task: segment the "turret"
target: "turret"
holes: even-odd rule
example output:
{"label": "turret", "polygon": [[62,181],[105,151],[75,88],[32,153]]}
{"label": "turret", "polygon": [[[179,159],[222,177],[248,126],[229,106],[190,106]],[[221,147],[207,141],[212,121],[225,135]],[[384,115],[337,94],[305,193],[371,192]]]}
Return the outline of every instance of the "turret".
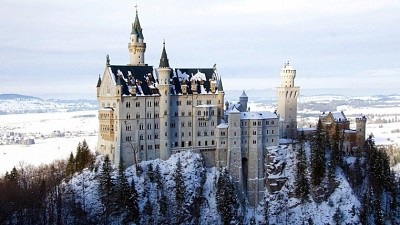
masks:
{"label": "turret", "polygon": [[278,100],[278,113],[280,117],[280,138],[287,138],[291,139],[296,138],[297,132],[297,99],[299,95],[300,88],[294,86],[294,80],[296,76],[296,70],[287,63],[284,64],[284,67],[280,71],[281,83],[280,87],[276,87],[276,93]]}
{"label": "turret", "polygon": [[247,111],[248,97],[245,92],[244,89],[240,97],[239,98],[239,102],[241,106],[240,110],[241,112],[245,112]]}
{"label": "turret", "polygon": [[99,97],[100,91],[101,82],[100,73],[99,76],[96,88],[97,88],[97,97]]}
{"label": "turret", "polygon": [[357,137],[356,144],[359,150],[363,149],[365,140],[366,140],[366,126],[367,118],[363,115],[356,118],[356,133]]}
{"label": "turret", "polygon": [[160,94],[160,154],[160,158],[163,160],[167,160],[171,155],[171,145],[169,136],[170,134],[169,130],[170,122],[170,78],[171,70],[165,47],[165,41],[163,44],[163,48],[160,60],[159,68],[157,69],[158,75],[158,83],[159,81],[158,87]]}
{"label": "turret", "polygon": [[132,29],[130,37],[130,42],[128,45],[128,49],[130,53],[130,61],[129,65],[136,66],[146,65],[145,64],[145,58],[144,54],[146,50],[146,43],[144,43],[144,38],[141,26],[139,21],[138,14],[138,13],[136,9],[136,15],[134,23],[132,25]]}
{"label": "turret", "polygon": [[289,65],[289,63],[288,61],[280,71],[281,83],[281,87],[294,87],[294,80],[296,76],[296,71],[293,67]]}

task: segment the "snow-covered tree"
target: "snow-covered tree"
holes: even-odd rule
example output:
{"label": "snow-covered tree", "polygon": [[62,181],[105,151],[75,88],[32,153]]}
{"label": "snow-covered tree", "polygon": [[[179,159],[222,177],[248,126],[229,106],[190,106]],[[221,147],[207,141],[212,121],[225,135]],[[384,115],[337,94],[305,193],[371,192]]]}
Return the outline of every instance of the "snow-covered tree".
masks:
{"label": "snow-covered tree", "polygon": [[236,224],[239,222],[238,217],[238,211],[239,203],[236,190],[234,185],[226,169],[224,167],[220,172],[217,182],[216,201],[217,205],[217,209],[222,219],[224,225],[232,224]]}
{"label": "snow-covered tree", "polygon": [[311,150],[311,180],[313,185],[319,185],[321,182],[324,176],[325,170],[325,149],[326,147],[325,132],[323,129],[321,120],[318,121],[317,129],[312,141]]}

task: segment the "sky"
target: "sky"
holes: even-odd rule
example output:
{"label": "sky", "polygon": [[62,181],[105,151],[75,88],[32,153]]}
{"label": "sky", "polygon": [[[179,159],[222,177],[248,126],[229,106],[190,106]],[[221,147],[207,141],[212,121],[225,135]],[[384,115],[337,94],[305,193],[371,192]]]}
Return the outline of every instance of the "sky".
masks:
{"label": "sky", "polygon": [[109,1],[103,0],[31,0],[6,0],[0,4],[0,93],[16,93],[48,98],[76,99],[80,98],[95,99],[97,77],[105,71],[106,54],[110,54],[111,64],[123,65],[129,62],[128,44],[131,26],[135,16],[135,5],[138,4],[139,17],[147,47],[145,57],[145,63],[158,66],[164,38],[171,67],[212,67],[215,63],[226,90],[266,90],[270,92],[280,84],[279,71],[288,60],[297,71],[296,83],[303,91],[318,90],[324,93],[347,90],[345,95],[400,94],[400,0],[327,0],[323,1],[309,0],[276,1],[270,0],[242,0],[198,1],[176,0],[167,1],[143,0],[132,1],[128,0]]}

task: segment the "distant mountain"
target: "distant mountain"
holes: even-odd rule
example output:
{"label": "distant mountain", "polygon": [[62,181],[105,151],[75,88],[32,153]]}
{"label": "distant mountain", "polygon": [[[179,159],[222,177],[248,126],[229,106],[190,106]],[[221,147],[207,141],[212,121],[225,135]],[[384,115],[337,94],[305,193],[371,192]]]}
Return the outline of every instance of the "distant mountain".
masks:
{"label": "distant mountain", "polygon": [[36,113],[61,112],[89,110],[95,110],[98,108],[97,101],[93,100],[86,100],[82,99],[76,100],[60,100],[56,99],[44,100],[40,98],[31,96],[16,94],[0,94],[0,115],[5,114],[13,114]]}
{"label": "distant mountain", "polygon": [[25,95],[17,94],[0,94],[0,100],[15,100],[22,99],[26,100],[30,99],[41,100],[43,99],[37,97]]}

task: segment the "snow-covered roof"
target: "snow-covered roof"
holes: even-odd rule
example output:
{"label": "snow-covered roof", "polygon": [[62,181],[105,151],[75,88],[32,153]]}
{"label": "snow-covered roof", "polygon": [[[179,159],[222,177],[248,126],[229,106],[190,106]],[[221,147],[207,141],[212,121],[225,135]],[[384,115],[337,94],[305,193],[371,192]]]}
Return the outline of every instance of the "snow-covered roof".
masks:
{"label": "snow-covered roof", "polygon": [[354,130],[344,130],[345,133],[356,133],[356,131]]}
{"label": "snow-covered roof", "polygon": [[228,128],[229,126],[229,125],[225,123],[222,123],[218,125],[217,128],[224,129]]}
{"label": "snow-covered roof", "polygon": [[204,108],[217,107],[214,105],[202,104],[204,105],[200,105],[194,106],[197,108]]}
{"label": "snow-covered roof", "polygon": [[230,113],[239,113],[241,112],[234,107],[233,109],[228,112]]}
{"label": "snow-covered roof", "polygon": [[269,112],[242,112],[241,114],[241,118],[239,119],[278,119],[278,117],[275,113]]}
{"label": "snow-covered roof", "polygon": [[343,122],[347,120],[343,112],[333,112],[335,113],[331,113],[333,117],[336,122]]}

